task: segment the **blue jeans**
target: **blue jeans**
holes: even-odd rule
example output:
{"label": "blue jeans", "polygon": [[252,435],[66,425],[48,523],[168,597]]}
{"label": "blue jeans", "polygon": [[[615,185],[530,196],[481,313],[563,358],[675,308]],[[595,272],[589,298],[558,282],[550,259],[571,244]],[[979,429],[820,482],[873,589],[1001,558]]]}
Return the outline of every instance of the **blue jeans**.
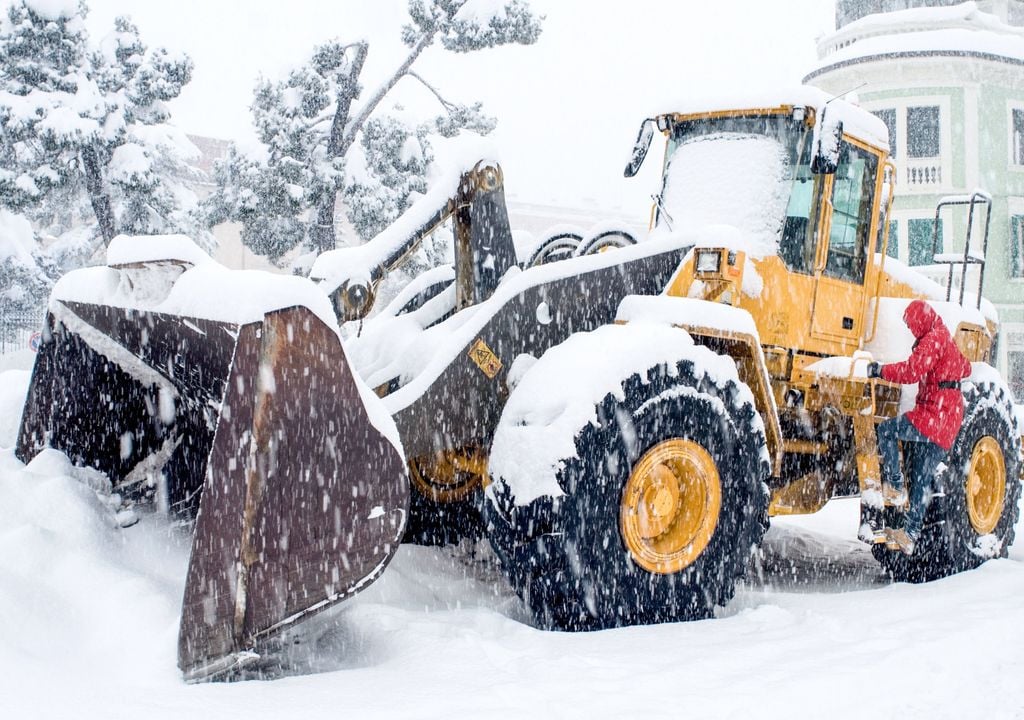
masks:
{"label": "blue jeans", "polygon": [[920,535],[929,493],[932,487],[936,469],[947,453],[926,437],[903,415],[880,422],[877,428],[878,447],[881,458],[882,482],[901,490],[904,486],[904,478],[901,470],[898,441],[902,441],[911,480],[909,494],[910,506],[907,515],[904,528],[908,535],[915,539]]}

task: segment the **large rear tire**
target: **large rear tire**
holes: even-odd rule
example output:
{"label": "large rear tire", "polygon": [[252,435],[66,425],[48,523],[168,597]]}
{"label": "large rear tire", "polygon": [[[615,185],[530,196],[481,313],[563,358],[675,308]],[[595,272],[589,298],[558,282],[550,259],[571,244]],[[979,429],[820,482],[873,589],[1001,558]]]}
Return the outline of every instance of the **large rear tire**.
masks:
{"label": "large rear tire", "polygon": [[987,383],[970,386],[965,393],[965,418],[960,432],[936,480],[936,492],[928,509],[921,535],[911,556],[876,545],[872,551],[886,571],[899,581],[925,582],[975,568],[991,557],[1004,557],[1013,541],[1021,491],[1020,474],[1020,437],[1014,421],[1012,400],[1003,386]]}
{"label": "large rear tire", "polygon": [[557,498],[545,497],[515,508],[499,477],[494,483],[492,502],[485,505],[489,518],[489,535],[512,583],[541,627],[576,630],[705,618],[732,598],[737,580],[743,576],[751,552],[759,545],[767,524],[767,495],[763,481],[768,471],[763,428],[748,395],[742,395],[735,381],[717,382],[687,359],[669,372],[662,365],[632,376],[622,383],[623,398],[610,393],[597,407],[598,422],[579,428],[575,441],[577,457],[565,457],[556,480],[565,494]]}

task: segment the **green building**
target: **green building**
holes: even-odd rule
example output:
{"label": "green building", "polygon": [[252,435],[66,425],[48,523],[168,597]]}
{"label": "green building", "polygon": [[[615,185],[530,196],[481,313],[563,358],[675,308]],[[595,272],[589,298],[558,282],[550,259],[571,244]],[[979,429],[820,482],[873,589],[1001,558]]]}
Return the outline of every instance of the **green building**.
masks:
{"label": "green building", "polygon": [[[1024,402],[1024,26],[1024,0],[995,0],[954,4],[933,0],[838,0],[836,31],[818,41],[819,64],[804,79],[832,94],[855,94],[859,104],[878,115],[889,128],[891,152],[897,169],[896,198],[891,219],[889,254],[945,284],[947,267],[932,265],[934,211],[941,198],[984,190],[993,197],[983,293],[999,311],[998,365],[1020,402]],[[942,212],[938,229],[942,252],[963,252],[966,235],[966,210],[951,208]],[[981,251],[982,232],[973,233],[971,250]],[[966,284],[968,291],[977,288],[977,271],[973,269]]]}

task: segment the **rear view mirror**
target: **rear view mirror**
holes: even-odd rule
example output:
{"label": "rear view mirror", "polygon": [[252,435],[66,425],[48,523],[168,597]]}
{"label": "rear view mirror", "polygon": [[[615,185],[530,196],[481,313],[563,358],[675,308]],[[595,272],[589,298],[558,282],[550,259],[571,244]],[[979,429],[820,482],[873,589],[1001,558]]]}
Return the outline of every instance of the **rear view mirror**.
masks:
{"label": "rear view mirror", "polygon": [[839,164],[840,147],[843,130],[843,124],[841,120],[832,121],[827,112],[827,105],[814,128],[813,145],[813,152],[811,170],[813,174],[834,174]]}
{"label": "rear view mirror", "polygon": [[651,118],[647,118],[642,124],[635,142],[629,162],[626,167],[624,173],[624,177],[632,177],[636,175],[643,163],[650,146],[655,130],[655,121]]}

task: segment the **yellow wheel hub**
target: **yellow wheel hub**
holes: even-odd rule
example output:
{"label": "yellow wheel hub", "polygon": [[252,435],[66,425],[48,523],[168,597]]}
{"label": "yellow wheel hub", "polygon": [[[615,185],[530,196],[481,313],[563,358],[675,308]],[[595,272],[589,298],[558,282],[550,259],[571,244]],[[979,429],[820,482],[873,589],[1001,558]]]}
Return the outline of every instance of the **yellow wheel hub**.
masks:
{"label": "yellow wheel hub", "polygon": [[474,447],[460,451],[447,450],[433,456],[410,459],[409,463],[410,475],[413,486],[423,495],[436,503],[448,503],[461,501],[469,497],[481,485],[487,474],[487,458]]}
{"label": "yellow wheel hub", "polygon": [[992,436],[985,436],[978,441],[973,450],[966,480],[966,502],[971,526],[982,536],[994,531],[1003,513],[1006,487],[1006,469],[1004,456],[998,442]]}
{"label": "yellow wheel hub", "polygon": [[713,536],[721,510],[722,494],[720,478],[714,459],[701,445],[689,440],[674,438],[655,445],[636,463],[626,484],[620,509],[620,529],[625,543],[636,563],[650,572],[665,574],[681,571],[695,561],[705,549]]}

